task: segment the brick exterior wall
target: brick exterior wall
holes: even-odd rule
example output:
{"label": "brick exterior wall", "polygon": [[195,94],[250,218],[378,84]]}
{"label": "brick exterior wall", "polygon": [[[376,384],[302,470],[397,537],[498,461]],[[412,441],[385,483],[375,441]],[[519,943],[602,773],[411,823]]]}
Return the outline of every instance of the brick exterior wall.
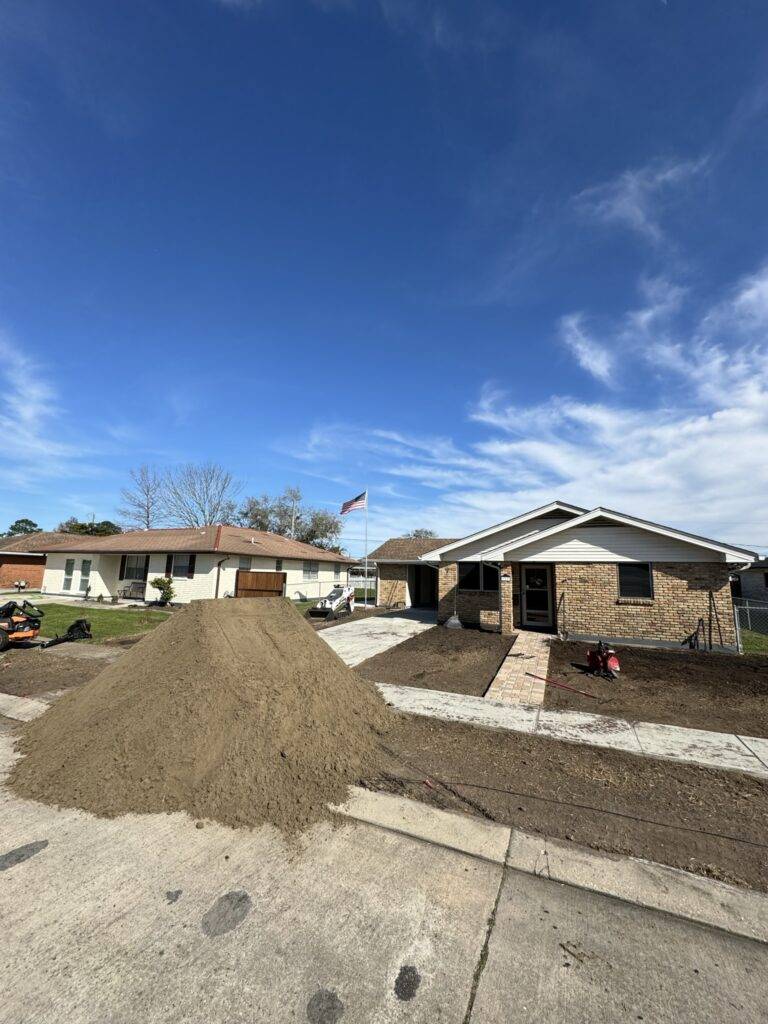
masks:
{"label": "brick exterior wall", "polygon": [[25,554],[21,553],[17,555],[9,554],[0,556],[0,588],[11,588],[16,580],[26,580],[30,588],[39,589],[42,584],[45,565],[45,558],[30,558]]}
{"label": "brick exterior wall", "polygon": [[457,596],[455,590],[457,583],[457,563],[444,563],[438,567],[438,623],[444,623],[453,615],[455,597],[457,612],[461,621],[469,625],[479,625],[490,630],[498,630],[500,621],[499,604],[499,591],[458,592]]}
{"label": "brick exterior wall", "polygon": [[[556,608],[560,595],[565,594],[565,628],[571,633],[666,641],[680,643],[695,630],[699,619],[703,618],[706,626],[709,620],[709,592],[713,593],[724,645],[736,645],[728,565],[724,563],[654,563],[653,568],[653,599],[619,599],[618,594],[618,577],[616,563],[555,563],[554,568]],[[713,620],[713,644],[721,643],[717,625]]]}
{"label": "brick exterior wall", "polygon": [[378,592],[378,604],[387,606],[404,605],[406,601],[407,591],[407,574],[408,568],[407,564],[395,564],[379,563],[378,568],[378,577],[379,581]]}

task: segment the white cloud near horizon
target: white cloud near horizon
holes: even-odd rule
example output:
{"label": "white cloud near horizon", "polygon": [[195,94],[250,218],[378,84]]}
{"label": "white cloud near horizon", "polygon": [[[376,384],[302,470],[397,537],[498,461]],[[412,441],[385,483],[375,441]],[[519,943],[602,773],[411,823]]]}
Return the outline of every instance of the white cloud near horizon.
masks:
{"label": "white cloud near horizon", "polygon": [[[372,481],[371,541],[376,543],[419,526],[432,528],[441,536],[461,536],[557,498],[587,507],[605,506],[760,551],[768,550],[768,518],[764,498],[768,490],[768,312],[768,264],[736,283],[722,300],[698,313],[686,311],[687,290],[659,277],[640,282],[641,304],[624,315],[610,339],[620,350],[634,389],[601,388],[592,400],[557,394],[536,405],[517,404],[499,387],[488,383],[466,416],[486,437],[462,444],[450,437],[409,436],[400,432],[339,424],[329,433],[319,429],[312,443],[295,452],[314,466],[343,463],[348,479]],[[598,380],[611,372],[593,351],[574,352]],[[398,500],[377,492],[375,484],[388,478],[401,480],[408,497]],[[353,554],[361,552],[359,525],[351,523],[345,536]]]}

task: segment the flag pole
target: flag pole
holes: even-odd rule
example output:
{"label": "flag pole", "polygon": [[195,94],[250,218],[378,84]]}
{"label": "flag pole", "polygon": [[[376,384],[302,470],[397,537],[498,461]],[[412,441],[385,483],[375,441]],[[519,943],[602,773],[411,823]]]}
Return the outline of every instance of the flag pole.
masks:
{"label": "flag pole", "polygon": [[364,605],[367,610],[368,602],[368,489],[366,486],[365,515],[365,578]]}

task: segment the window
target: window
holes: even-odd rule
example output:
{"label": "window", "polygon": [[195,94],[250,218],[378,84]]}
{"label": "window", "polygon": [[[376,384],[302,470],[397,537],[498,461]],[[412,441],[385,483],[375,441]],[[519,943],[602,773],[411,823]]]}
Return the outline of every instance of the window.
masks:
{"label": "window", "polygon": [[499,571],[498,567],[487,563],[482,563],[482,589],[486,591],[499,591]]}
{"label": "window", "polygon": [[172,577],[188,577],[194,575],[194,556],[190,554],[174,554],[173,558],[172,573]]}
{"label": "window", "polygon": [[81,563],[81,577],[79,585],[79,590],[83,592],[87,591],[89,584],[89,578],[91,570],[92,560],[87,559],[83,559]]}
{"label": "window", "polygon": [[147,563],[147,556],[143,555],[126,555],[124,561],[124,566],[120,578],[133,581],[142,581],[146,579],[145,570]]}
{"label": "window", "polygon": [[283,568],[283,561],[281,558],[277,558],[275,562],[275,571],[277,572],[281,572]]}
{"label": "window", "polygon": [[238,570],[251,571],[252,558],[248,555],[239,555]]}
{"label": "window", "polygon": [[339,580],[341,576],[341,563],[334,563],[334,579]]}
{"label": "window", "polygon": [[303,561],[303,580],[317,580],[319,573],[319,565],[318,561]]}
{"label": "window", "polygon": [[620,563],[618,567],[618,586],[620,598],[640,598],[649,599],[653,597],[652,572],[650,563]]}
{"label": "window", "polygon": [[476,562],[458,563],[458,591],[499,591],[499,573],[497,567],[489,564]]}
{"label": "window", "polygon": [[183,578],[181,577],[191,578],[194,576],[195,568],[196,555],[192,553],[178,553],[167,555],[166,562],[166,569],[165,573],[166,577]]}
{"label": "window", "polygon": [[75,559],[66,559],[65,565],[63,586],[63,590],[71,590],[72,586],[72,578],[74,573]]}

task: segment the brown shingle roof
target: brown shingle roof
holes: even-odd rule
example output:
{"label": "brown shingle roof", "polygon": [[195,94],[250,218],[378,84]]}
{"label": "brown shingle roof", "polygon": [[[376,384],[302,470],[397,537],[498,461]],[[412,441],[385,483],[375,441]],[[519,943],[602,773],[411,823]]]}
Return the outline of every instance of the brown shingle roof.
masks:
{"label": "brown shingle roof", "polygon": [[70,534],[55,532],[40,531],[35,533],[8,537],[0,537],[0,551],[6,552],[43,553],[53,544],[58,545],[64,545],[68,542],[76,542],[79,538]]}
{"label": "brown shingle roof", "polygon": [[238,527],[210,525],[198,528],[182,528],[135,531],[104,537],[80,536],[75,539],[77,546],[73,547],[71,534],[67,536],[68,543],[48,545],[45,550],[52,552],[73,550],[84,553],[115,553],[120,554],[186,552],[208,552],[212,553],[262,555],[272,557],[351,563],[354,559],[275,534]]}
{"label": "brown shingle roof", "polygon": [[453,539],[437,538],[416,538],[401,537],[389,539],[368,555],[370,561],[406,561],[418,559],[423,554],[447,544],[453,543]]}

